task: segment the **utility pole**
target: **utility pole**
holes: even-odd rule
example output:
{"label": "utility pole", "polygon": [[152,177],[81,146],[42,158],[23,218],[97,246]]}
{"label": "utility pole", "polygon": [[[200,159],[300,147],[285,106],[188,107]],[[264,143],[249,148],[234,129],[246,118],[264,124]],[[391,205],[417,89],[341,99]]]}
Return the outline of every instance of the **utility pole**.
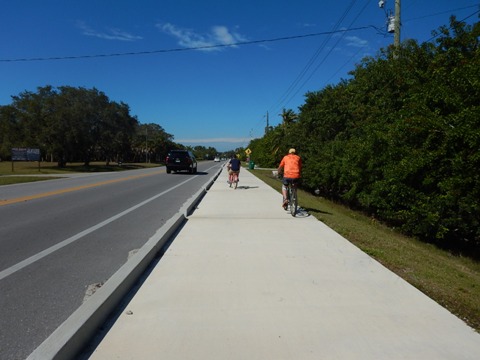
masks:
{"label": "utility pole", "polygon": [[395,58],[398,54],[398,50],[400,46],[401,19],[401,0],[395,0],[395,7],[394,12],[385,10],[385,6],[386,0],[379,0],[378,5],[381,9],[384,9],[387,20],[387,29],[388,33],[394,33],[394,52]]}
{"label": "utility pole", "polygon": [[395,14],[394,35],[394,46],[397,51],[400,45],[400,37],[401,19],[400,15],[401,13],[401,9],[400,11],[401,5],[401,1],[399,0],[395,0]]}
{"label": "utility pole", "polygon": [[269,124],[269,114],[267,110],[266,117],[266,121],[265,134],[267,134],[268,133],[270,129]]}

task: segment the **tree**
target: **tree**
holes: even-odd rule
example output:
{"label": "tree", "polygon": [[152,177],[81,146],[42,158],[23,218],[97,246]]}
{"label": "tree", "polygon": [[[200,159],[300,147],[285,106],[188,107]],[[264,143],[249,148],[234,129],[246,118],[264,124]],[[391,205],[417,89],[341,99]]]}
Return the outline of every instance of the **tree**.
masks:
{"label": "tree", "polygon": [[47,86],[38,88],[36,93],[26,91],[16,96],[12,97],[13,101],[7,112],[3,109],[2,122],[7,121],[10,115],[10,122],[16,124],[15,135],[23,141],[16,146],[38,147],[46,154],[56,161],[61,168],[69,161],[83,161],[86,166],[94,159],[104,159],[107,163],[114,158],[121,158],[131,153],[131,139],[134,133],[137,120],[129,114],[129,109],[127,104],[111,102],[105,94],[95,89],[76,88],[68,86],[56,88]]}
{"label": "tree", "polygon": [[131,158],[132,154],[132,144],[133,136],[138,125],[138,120],[130,115],[130,111],[128,105],[124,103],[111,102],[104,110],[102,120],[98,129],[98,141],[97,145],[100,150],[101,157],[105,159],[107,166],[111,160],[122,162]]}
{"label": "tree", "polygon": [[184,147],[173,142],[173,135],[166,132],[160,125],[153,123],[149,123],[147,124],[138,124],[136,127],[132,143],[132,147],[134,155],[133,161],[151,161],[162,162],[167,155],[167,152],[171,149],[179,149]]}
{"label": "tree", "polygon": [[278,115],[282,117],[282,124],[286,127],[287,127],[296,121],[297,117],[298,117],[296,113],[291,109],[286,110],[288,109],[283,108],[281,114]]}
{"label": "tree", "polygon": [[23,140],[20,136],[20,127],[16,117],[16,112],[14,107],[10,106],[0,106],[0,161],[9,158],[11,155],[11,149],[14,147],[24,146],[22,145]]}

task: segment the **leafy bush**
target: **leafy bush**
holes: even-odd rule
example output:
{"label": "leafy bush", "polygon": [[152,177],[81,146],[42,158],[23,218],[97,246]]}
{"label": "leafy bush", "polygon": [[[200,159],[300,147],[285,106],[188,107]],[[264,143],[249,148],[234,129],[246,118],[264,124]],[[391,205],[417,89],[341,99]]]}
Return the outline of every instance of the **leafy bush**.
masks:
{"label": "leafy bush", "polygon": [[419,44],[412,40],[405,42],[394,56],[393,48],[383,49],[376,58],[366,58],[351,72],[352,78],[319,91],[307,93],[305,103],[300,107],[297,121],[289,123],[284,122],[253,143],[259,158],[269,164],[279,163],[278,148],[283,154],[289,145],[296,143],[304,162],[303,185],[307,190],[315,190],[323,195],[363,210],[368,214],[399,228],[406,233],[448,249],[480,257],[480,107],[478,101],[480,97],[480,23],[469,26],[452,18],[449,27],[441,27],[436,33],[436,42]]}

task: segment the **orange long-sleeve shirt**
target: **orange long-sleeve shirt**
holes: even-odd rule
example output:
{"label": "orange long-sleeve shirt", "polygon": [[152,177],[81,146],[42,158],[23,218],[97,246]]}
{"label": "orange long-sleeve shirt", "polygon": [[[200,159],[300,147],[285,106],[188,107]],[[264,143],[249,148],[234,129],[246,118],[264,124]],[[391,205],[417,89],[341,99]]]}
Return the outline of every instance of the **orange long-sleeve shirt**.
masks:
{"label": "orange long-sleeve shirt", "polygon": [[301,159],[298,155],[294,154],[289,154],[285,156],[284,156],[280,163],[279,167],[284,169],[284,174],[283,176],[287,178],[300,178],[301,176],[302,163]]}

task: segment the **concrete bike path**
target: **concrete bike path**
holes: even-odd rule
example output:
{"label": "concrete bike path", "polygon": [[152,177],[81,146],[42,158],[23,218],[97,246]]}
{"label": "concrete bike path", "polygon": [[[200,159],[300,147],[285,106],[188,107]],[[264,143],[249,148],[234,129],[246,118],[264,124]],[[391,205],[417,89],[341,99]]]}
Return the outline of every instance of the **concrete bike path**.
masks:
{"label": "concrete bike path", "polygon": [[89,359],[262,359],[436,359],[480,359],[480,336],[459,319],[368,256],[321,222],[304,214],[294,219],[281,208],[281,195],[244,169],[240,175],[239,189],[228,188],[225,172],[220,175],[159,262]]}

